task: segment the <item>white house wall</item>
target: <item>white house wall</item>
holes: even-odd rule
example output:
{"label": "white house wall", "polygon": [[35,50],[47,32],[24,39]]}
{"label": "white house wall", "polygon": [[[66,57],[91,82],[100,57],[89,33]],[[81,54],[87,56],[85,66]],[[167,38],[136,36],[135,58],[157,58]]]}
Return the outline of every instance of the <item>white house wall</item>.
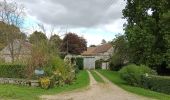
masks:
{"label": "white house wall", "polygon": [[[108,61],[106,60],[110,59],[111,55],[112,56],[114,49],[113,47],[111,48],[106,52],[102,53],[98,53],[97,55],[89,56],[82,56],[84,59],[83,63],[84,61],[84,69],[95,69],[95,61],[98,60],[103,59],[101,60]],[[109,66],[109,62],[103,62],[102,65],[102,69],[107,69]]]}
{"label": "white house wall", "polygon": [[96,61],[95,57],[84,57],[84,61],[83,59],[84,65],[84,69],[95,69],[95,61]]}

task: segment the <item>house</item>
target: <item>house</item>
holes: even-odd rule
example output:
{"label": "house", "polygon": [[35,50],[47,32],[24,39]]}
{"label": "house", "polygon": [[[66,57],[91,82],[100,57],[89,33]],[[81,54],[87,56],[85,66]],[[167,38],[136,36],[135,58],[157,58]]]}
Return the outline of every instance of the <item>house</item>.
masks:
{"label": "house", "polygon": [[12,62],[12,58],[14,58],[14,61],[24,61],[25,59],[25,62],[27,58],[30,57],[31,53],[32,44],[31,44],[28,42],[21,40],[14,40],[14,42],[9,44],[3,49],[2,50],[1,52],[0,50],[0,56],[1,60],[4,60],[6,62]]}
{"label": "house", "polygon": [[84,69],[95,69],[95,64],[97,60],[101,60],[103,62],[101,63],[102,69],[108,69],[109,67],[109,60],[111,57],[114,49],[113,48],[111,44],[107,43],[106,44],[100,45],[96,47],[91,47],[87,48],[87,51],[86,51],[81,54],[84,59]]}

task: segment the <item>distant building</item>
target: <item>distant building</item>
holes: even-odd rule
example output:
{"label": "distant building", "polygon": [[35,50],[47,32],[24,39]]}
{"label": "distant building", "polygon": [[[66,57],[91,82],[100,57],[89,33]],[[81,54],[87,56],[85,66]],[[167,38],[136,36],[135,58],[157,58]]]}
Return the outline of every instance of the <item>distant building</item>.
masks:
{"label": "distant building", "polygon": [[[20,40],[14,40],[13,44],[12,48],[13,46],[14,60],[17,61],[23,61],[27,59],[29,57],[30,57],[31,54],[32,44],[31,44],[28,42]],[[11,44],[8,44],[4,49],[3,48],[1,52],[0,50],[0,56],[1,60],[4,60],[6,62],[12,62],[12,58],[10,50],[13,50],[9,48],[11,48]]]}
{"label": "distant building", "polygon": [[84,59],[84,69],[95,69],[95,63],[97,60],[101,60],[102,62],[102,69],[108,69],[109,67],[109,60],[111,57],[114,49],[113,48],[111,44],[107,43],[105,44],[103,44],[99,46],[94,47],[90,47],[86,49],[88,50],[86,51],[81,54]]}

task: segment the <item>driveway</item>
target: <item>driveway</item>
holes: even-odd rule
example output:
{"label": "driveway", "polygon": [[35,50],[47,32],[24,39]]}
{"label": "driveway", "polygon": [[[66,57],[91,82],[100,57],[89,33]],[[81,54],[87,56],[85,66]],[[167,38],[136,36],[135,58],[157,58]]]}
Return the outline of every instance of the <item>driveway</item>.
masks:
{"label": "driveway", "polygon": [[64,93],[62,93],[55,95],[45,95],[41,96],[42,100],[151,100],[150,98],[146,98],[146,97],[139,96],[135,94],[130,93],[113,84],[107,79],[99,73],[97,71],[96,73],[102,77],[105,82],[106,83],[97,83],[89,71],[88,71],[90,79],[90,84],[88,88],[86,89],[75,91],[68,92]]}

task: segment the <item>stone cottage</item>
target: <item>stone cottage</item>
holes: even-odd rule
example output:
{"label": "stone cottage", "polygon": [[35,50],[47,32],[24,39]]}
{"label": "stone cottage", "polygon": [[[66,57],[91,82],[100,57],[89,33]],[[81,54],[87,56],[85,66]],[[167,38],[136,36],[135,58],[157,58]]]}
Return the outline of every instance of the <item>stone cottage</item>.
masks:
{"label": "stone cottage", "polygon": [[[0,56],[1,60],[4,60],[6,62],[12,62],[12,56],[10,51],[13,50],[13,54],[15,62],[16,61],[24,61],[25,59],[25,62],[27,58],[30,57],[31,53],[32,44],[31,44],[28,42],[21,40],[14,40],[13,45],[12,47],[11,44],[11,43],[6,46],[1,52],[0,50]],[[14,47],[13,48],[13,49],[10,48]]]}
{"label": "stone cottage", "polygon": [[102,60],[102,69],[108,69],[109,67],[109,59],[111,58],[113,51],[114,50],[112,45],[108,43],[105,44],[101,45],[100,45],[96,47],[91,47],[87,48],[87,51],[86,51],[81,54],[84,59],[84,69],[95,69],[95,62],[98,60]]}

